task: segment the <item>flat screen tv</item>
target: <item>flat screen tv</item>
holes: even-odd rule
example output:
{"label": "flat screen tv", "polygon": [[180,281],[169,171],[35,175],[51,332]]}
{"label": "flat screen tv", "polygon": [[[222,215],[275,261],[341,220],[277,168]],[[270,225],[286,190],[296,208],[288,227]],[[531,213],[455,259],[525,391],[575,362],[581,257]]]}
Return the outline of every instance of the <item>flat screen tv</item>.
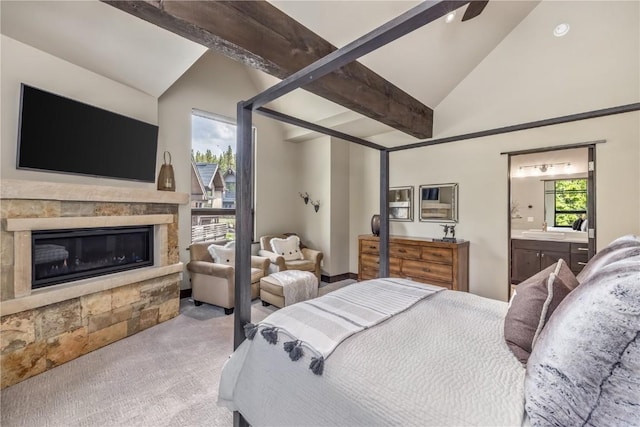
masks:
{"label": "flat screen tv", "polygon": [[22,84],[21,89],[20,112],[18,133],[17,168],[48,171],[149,182],[155,182],[156,160],[158,128],[157,126],[89,105]]}

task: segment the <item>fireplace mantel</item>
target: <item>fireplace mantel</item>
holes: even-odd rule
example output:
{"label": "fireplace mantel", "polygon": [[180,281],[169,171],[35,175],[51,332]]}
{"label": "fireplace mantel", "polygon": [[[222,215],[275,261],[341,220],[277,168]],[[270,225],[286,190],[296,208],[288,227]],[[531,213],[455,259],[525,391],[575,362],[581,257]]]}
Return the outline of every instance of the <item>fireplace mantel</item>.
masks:
{"label": "fireplace mantel", "polygon": [[45,200],[101,202],[146,203],[179,204],[187,204],[189,200],[189,194],[166,191],[161,191],[149,189],[78,184],[58,183],[50,182],[4,179],[0,183],[0,199],[22,199]]}

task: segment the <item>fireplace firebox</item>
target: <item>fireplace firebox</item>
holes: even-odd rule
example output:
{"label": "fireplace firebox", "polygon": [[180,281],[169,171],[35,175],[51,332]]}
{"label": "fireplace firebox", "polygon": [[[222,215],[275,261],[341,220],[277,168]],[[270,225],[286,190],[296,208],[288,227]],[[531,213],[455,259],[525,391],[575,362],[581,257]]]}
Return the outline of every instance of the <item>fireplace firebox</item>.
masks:
{"label": "fireplace firebox", "polygon": [[135,227],[119,227],[63,230],[41,231],[32,231],[32,290],[65,282],[153,265],[153,226],[137,226]]}

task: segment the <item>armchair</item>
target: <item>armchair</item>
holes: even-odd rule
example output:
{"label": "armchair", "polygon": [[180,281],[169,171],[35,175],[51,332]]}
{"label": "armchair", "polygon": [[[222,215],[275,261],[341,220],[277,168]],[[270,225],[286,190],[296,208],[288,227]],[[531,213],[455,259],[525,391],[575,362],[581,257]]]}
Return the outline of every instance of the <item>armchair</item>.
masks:
{"label": "armchair", "polygon": [[[195,305],[200,305],[204,302],[222,307],[227,315],[232,314],[235,306],[235,266],[215,263],[208,250],[211,243],[193,243],[190,247],[190,261],[187,265],[191,280],[192,288],[192,295]],[[263,257],[251,256],[251,297],[255,300],[259,295],[259,286],[260,278],[267,276],[270,260]]]}
{"label": "armchair", "polygon": [[260,249],[258,255],[269,259],[271,264],[269,268],[270,273],[279,271],[290,270],[296,270],[309,271],[315,273],[319,284],[321,280],[321,262],[323,258],[323,252],[305,247],[301,242],[300,249],[304,259],[286,260],[283,256],[273,252],[271,245],[271,239],[276,238],[280,238],[284,239],[292,234],[284,234],[282,235],[265,235],[260,238]]}

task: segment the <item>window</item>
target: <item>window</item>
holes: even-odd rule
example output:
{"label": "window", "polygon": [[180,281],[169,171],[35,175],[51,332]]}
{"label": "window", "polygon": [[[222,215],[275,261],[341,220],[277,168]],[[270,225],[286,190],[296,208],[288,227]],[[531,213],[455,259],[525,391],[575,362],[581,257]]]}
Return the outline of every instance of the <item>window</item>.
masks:
{"label": "window", "polygon": [[545,182],[545,196],[553,196],[554,216],[554,226],[561,227],[572,227],[575,221],[586,215],[587,209],[587,178],[582,179],[571,179],[548,181]]}
{"label": "window", "polygon": [[[192,242],[235,240],[236,190],[236,125],[233,120],[197,110],[192,110],[192,136],[191,147],[192,159],[191,188],[192,230]],[[254,138],[255,143],[255,127]]]}

